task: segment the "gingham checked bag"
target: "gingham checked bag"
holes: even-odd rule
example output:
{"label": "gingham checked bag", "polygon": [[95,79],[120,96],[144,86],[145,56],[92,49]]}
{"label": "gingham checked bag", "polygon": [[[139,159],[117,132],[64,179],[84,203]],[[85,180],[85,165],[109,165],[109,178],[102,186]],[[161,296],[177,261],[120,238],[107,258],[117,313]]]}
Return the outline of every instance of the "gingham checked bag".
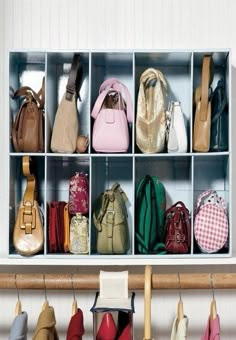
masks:
{"label": "gingham checked bag", "polygon": [[226,205],[224,199],[218,195],[216,191],[212,190],[208,190],[201,193],[198,197],[195,209],[194,227],[194,231],[195,239],[199,247],[203,253],[214,253],[222,249],[225,245],[227,241],[229,228],[228,222],[228,218]]}

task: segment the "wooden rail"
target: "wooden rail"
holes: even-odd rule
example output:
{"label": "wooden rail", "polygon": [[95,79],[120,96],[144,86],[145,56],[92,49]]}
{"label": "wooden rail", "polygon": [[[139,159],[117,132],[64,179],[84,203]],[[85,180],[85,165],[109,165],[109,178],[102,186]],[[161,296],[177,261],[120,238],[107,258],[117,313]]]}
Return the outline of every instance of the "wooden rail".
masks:
{"label": "wooden rail", "polygon": [[[99,290],[99,274],[29,274],[14,274],[10,273],[8,274],[0,274],[0,289],[26,289],[42,289],[59,290],[72,289],[72,285],[75,289],[82,290]],[[218,273],[208,274],[204,273],[200,274],[188,274],[184,273],[168,274],[159,274],[153,273],[151,276],[151,289],[155,290],[158,289],[204,289],[212,288],[217,289],[236,289],[236,273]],[[129,279],[128,284],[130,290],[144,290],[145,276],[144,274],[129,274]]]}

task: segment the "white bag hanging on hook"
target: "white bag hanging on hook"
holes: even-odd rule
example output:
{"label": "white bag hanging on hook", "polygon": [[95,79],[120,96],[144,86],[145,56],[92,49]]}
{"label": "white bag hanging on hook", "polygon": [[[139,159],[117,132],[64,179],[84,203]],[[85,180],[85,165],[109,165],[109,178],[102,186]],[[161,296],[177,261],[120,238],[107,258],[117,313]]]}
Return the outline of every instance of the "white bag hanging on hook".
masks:
{"label": "white bag hanging on hook", "polygon": [[184,119],[184,115],[181,107],[181,103],[176,101],[171,101],[167,112],[168,130],[168,138],[167,145],[168,153],[183,153],[187,152],[187,133]]}

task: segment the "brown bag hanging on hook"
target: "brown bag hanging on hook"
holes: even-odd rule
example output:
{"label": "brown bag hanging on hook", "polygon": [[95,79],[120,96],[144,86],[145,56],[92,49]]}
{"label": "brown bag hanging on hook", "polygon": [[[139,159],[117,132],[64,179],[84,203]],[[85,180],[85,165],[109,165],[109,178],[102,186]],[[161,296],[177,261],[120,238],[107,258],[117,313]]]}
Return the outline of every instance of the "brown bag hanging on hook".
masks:
{"label": "brown bag hanging on hook", "polygon": [[19,206],[13,234],[13,242],[15,249],[19,254],[28,256],[29,255],[33,255],[37,253],[42,249],[44,240],[43,226],[38,203],[36,199],[36,189],[35,191],[36,184],[36,180],[34,175],[31,171],[30,164],[32,159],[28,156],[22,156],[22,167],[24,176],[26,177],[27,183],[26,189],[22,200]]}

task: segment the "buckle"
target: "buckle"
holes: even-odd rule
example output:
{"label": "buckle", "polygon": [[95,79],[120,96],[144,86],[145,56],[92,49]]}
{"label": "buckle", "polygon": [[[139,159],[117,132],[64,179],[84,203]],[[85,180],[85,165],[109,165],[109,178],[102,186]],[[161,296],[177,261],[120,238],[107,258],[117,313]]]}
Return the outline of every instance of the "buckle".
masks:
{"label": "buckle", "polygon": [[66,88],[66,100],[72,101],[72,98],[74,94],[75,90],[75,89],[68,86]]}
{"label": "buckle", "polygon": [[[36,211],[35,207],[33,207],[30,201],[26,201],[24,206],[20,208],[20,228],[27,231],[26,232],[26,233],[30,233],[32,229],[35,229],[36,227]],[[30,221],[26,221],[25,218],[26,215]],[[31,219],[29,218],[31,215]]]}
{"label": "buckle", "polygon": [[[115,215],[115,211],[113,210],[107,210],[106,213],[106,222],[110,224],[114,222]],[[111,215],[111,221],[109,221],[110,217]]]}

